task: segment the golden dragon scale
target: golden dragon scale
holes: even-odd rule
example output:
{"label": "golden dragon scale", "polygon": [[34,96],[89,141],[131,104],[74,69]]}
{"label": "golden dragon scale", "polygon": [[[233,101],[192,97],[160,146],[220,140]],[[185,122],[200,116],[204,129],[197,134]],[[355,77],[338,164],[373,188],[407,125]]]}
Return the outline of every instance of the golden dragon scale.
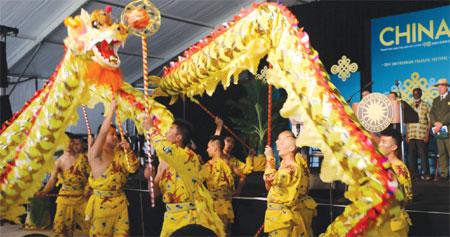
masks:
{"label": "golden dragon scale", "polygon": [[159,87],[153,92],[153,96],[171,96],[173,102],[180,97],[195,100],[194,96],[201,95],[206,91],[210,96],[220,81],[226,89],[230,84],[231,78],[234,74],[234,83],[238,83],[238,74],[244,70],[256,73],[260,59],[267,55],[272,67],[268,72],[267,80],[269,84],[285,89],[287,93],[287,99],[280,113],[284,117],[301,116],[305,121],[305,129],[296,141],[299,146],[305,145],[321,148],[325,158],[322,163],[321,178],[326,181],[340,180],[350,186],[345,195],[352,203],[346,207],[343,213],[334,220],[327,229],[325,235],[347,235],[352,236],[367,233],[377,228],[388,215],[400,211],[400,202],[404,200],[404,194],[401,189],[387,159],[381,154],[368,133],[362,126],[335,86],[330,81],[328,75],[319,59],[318,54],[310,45],[308,34],[298,27],[298,21],[286,7],[273,3],[253,4],[249,10],[243,11],[230,22],[220,26],[218,31],[214,31],[208,36],[184,52],[184,57],[180,57],[178,62],[171,62],[170,67],[165,69],[163,78],[152,77],[153,83]]}
{"label": "golden dragon scale", "polygon": [[[54,170],[54,151],[58,146],[62,148],[68,144],[68,139],[64,132],[67,126],[76,122],[78,118],[76,108],[83,104],[87,104],[92,107],[99,102],[104,103],[107,110],[113,95],[119,101],[119,114],[122,120],[129,118],[135,121],[138,130],[142,131],[141,120],[146,107],[143,93],[122,81],[117,52],[119,46],[124,44],[129,32],[124,26],[112,22],[110,15],[100,10],[96,10],[90,15],[82,9],[81,15],[66,18],[65,23],[68,29],[68,36],[65,40],[66,53],[53,76],[41,91],[36,92],[19,113],[15,114],[14,118],[4,124],[0,133],[0,219],[9,219],[19,223],[19,216],[25,212],[23,204],[41,188],[44,175]],[[150,99],[151,114],[162,121],[160,129],[166,130],[173,120],[172,114],[162,105]]]}

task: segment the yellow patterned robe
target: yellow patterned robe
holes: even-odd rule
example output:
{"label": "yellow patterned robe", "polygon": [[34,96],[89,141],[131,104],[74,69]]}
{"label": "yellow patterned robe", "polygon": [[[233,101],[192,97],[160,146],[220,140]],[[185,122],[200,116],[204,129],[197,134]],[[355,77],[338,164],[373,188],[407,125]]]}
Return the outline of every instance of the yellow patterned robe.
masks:
{"label": "yellow patterned robe", "polygon": [[233,174],[230,167],[222,159],[218,158],[209,161],[209,162],[202,166],[200,173],[202,180],[206,181],[207,188],[211,195],[214,201],[214,209],[221,219],[225,225],[230,223],[234,223],[234,214],[231,201],[232,199],[232,191],[234,188],[234,181]]}
{"label": "yellow patterned robe", "polygon": [[252,157],[252,168],[253,172],[258,172],[265,171],[266,157],[262,154],[259,155],[254,157]]}
{"label": "yellow patterned robe", "polygon": [[317,204],[312,197],[311,198],[308,194],[310,182],[310,173],[308,165],[306,160],[302,158],[301,154],[296,154],[296,160],[301,164],[302,174],[299,189],[299,195],[298,200],[294,209],[294,212],[300,212],[301,216],[303,220],[303,224],[301,219],[293,222],[300,223],[300,229],[296,230],[299,233],[303,233],[304,236],[313,236],[313,233],[311,225],[313,216],[317,216],[317,209],[316,211]]}
{"label": "yellow patterned robe", "polygon": [[199,174],[201,168],[199,160],[196,154],[187,148],[181,148],[170,142],[153,127],[149,131],[151,135],[152,143],[159,159],[165,160],[169,165],[159,183],[160,191],[163,197],[163,202],[166,203],[166,211],[164,214],[164,221],[160,236],[169,236],[176,230],[188,224],[200,224],[212,230],[220,236],[224,236],[223,223],[214,211],[213,201],[208,191],[201,182]]}
{"label": "yellow patterned robe", "polygon": [[372,231],[364,234],[371,236],[408,236],[409,228],[412,224],[411,220],[408,214],[405,209],[407,202],[411,201],[413,196],[411,186],[412,188],[410,174],[405,164],[400,160],[398,160],[391,164],[393,170],[398,177],[399,186],[404,189],[405,197],[406,195],[405,201],[402,205],[402,210],[394,216],[392,216],[388,213],[384,213],[382,216],[383,222],[380,227]]}
{"label": "yellow patterned robe", "polygon": [[59,196],[56,201],[57,205],[57,209],[55,215],[53,229],[55,236],[72,236],[77,224],[81,227],[83,233],[88,233],[89,227],[89,223],[85,221],[84,214],[87,202],[87,199],[83,195],[86,190],[90,189],[88,182],[88,178],[91,171],[86,154],[79,154],[79,156],[75,163],[68,169],[62,173],[58,174],[58,181],[57,185],[61,184],[62,186],[59,192]]}
{"label": "yellow patterned robe", "polygon": [[[290,236],[297,236],[304,235],[312,236],[312,231],[310,226],[311,220],[312,216],[315,212],[316,203],[307,194],[309,183],[309,169],[307,169],[306,162],[302,163],[302,158],[300,154],[295,155],[296,164],[290,165],[284,165],[284,161],[282,161],[278,170],[275,170],[275,163],[273,157],[268,157],[268,167],[266,167],[265,175],[275,173],[276,175],[271,185],[267,199],[267,210],[266,210],[264,231],[271,235]],[[309,213],[304,220],[302,214]]]}
{"label": "yellow patterned robe", "polygon": [[230,162],[244,174],[246,175],[252,172],[253,168],[253,157],[250,157],[250,156],[246,158],[246,162],[245,163],[233,156],[231,156],[229,160]]}
{"label": "yellow patterned robe", "polygon": [[198,224],[197,221],[198,216],[196,211],[194,202],[191,194],[189,194],[180,176],[174,168],[168,166],[164,172],[161,179],[159,183],[159,187],[161,192],[163,201],[166,205],[166,211],[164,215],[164,220],[160,236],[168,236],[176,230],[181,227],[190,224]]}
{"label": "yellow patterned robe", "polygon": [[116,235],[121,236],[125,236],[129,234],[128,212],[127,207],[129,203],[128,202],[125,194],[122,189],[124,184],[126,183],[128,174],[136,172],[139,168],[138,160],[131,150],[125,158],[125,153],[120,150],[116,150],[114,159],[102,175],[95,179],[91,175],[89,178],[89,183],[93,190],[93,192],[88,202],[86,209],[86,219],[91,221],[90,235],[107,236]]}

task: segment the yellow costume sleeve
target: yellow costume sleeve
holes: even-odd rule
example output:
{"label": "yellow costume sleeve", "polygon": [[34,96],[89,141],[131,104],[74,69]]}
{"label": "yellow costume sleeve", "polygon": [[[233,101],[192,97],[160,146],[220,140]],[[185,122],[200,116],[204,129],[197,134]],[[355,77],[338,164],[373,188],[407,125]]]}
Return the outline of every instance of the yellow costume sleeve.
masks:
{"label": "yellow costume sleeve", "polygon": [[[163,159],[172,167],[178,172],[185,174],[188,174],[193,177],[197,177],[200,170],[200,163],[198,162],[198,158],[196,154],[188,149],[181,148],[170,142],[164,137],[158,133],[153,135],[152,136],[152,143],[155,150],[157,154],[159,159]],[[191,180],[195,183],[198,180]]]}
{"label": "yellow costume sleeve", "polygon": [[413,194],[412,195],[411,183],[411,179],[409,171],[402,161],[398,161],[394,163],[393,162],[392,167],[395,173],[398,177],[398,180],[401,185],[404,189],[405,194],[406,198],[406,202],[412,200]]}
{"label": "yellow costume sleeve", "polygon": [[245,162],[246,167],[243,172],[244,174],[248,174],[252,172],[253,170],[253,157],[249,156],[247,157],[246,158],[246,164]]}
{"label": "yellow costume sleeve", "polygon": [[201,182],[203,182],[212,178],[211,175],[212,177],[212,167],[209,162],[201,166],[200,174]]}
{"label": "yellow costume sleeve", "polygon": [[247,158],[246,156],[246,161],[245,163],[234,157],[233,157],[232,161],[233,165],[237,168],[243,173],[246,175],[247,174],[251,173],[253,169],[253,157],[248,156]]}
{"label": "yellow costume sleeve", "polygon": [[276,172],[275,160],[273,156],[271,156],[266,158],[265,175],[268,174],[270,174]]}
{"label": "yellow costume sleeve", "polygon": [[119,161],[120,166],[125,169],[130,173],[132,173],[136,172],[139,168],[139,161],[132,150],[130,150],[125,157],[125,153],[121,153],[122,156],[121,157]]}

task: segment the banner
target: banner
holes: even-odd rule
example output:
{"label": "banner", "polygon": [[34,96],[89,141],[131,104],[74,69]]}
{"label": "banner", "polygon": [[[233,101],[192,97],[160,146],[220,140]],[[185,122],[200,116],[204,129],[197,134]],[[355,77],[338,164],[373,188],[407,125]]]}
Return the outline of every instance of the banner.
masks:
{"label": "banner", "polygon": [[[409,103],[413,101],[412,94],[413,89],[418,87],[422,89],[423,93],[422,99],[427,102],[431,103],[434,98],[438,96],[437,88],[432,86],[440,79],[444,78],[448,80],[450,76],[450,32],[449,28],[450,16],[450,6],[446,6],[416,12],[374,19],[371,20],[371,66],[373,86],[372,84],[372,91],[382,93],[387,95],[390,91],[400,92],[403,99]],[[399,91],[396,85],[396,80],[398,84]]]}
{"label": "banner", "polygon": [[[359,90],[360,90],[360,72],[358,71],[356,72],[350,73],[350,77],[344,80],[340,78],[336,75],[330,74],[330,80],[336,87],[340,92],[343,97],[347,100],[348,99],[355,93]],[[353,96],[350,105],[353,103],[358,102],[359,102],[361,98],[361,91]]]}

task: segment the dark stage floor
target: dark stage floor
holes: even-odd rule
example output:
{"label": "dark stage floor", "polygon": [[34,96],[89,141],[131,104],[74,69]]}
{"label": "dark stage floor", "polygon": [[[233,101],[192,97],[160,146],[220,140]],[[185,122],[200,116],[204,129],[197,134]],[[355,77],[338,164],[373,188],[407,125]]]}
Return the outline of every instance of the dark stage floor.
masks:
{"label": "dark stage floor", "polygon": [[[450,204],[450,187],[449,182],[441,181],[437,182],[431,181],[413,180],[413,201],[407,206],[407,210],[412,220],[413,224],[408,235],[413,236],[450,236]],[[129,181],[125,190],[129,202],[130,232],[130,236],[159,236],[161,229],[165,207],[160,198],[156,198],[156,207],[152,208],[150,204],[150,195],[146,189],[147,185],[145,180],[139,178],[139,174],[129,177]],[[235,214],[235,222],[232,227],[232,236],[253,236],[263,223],[266,206],[266,198],[267,194],[262,179],[262,173],[254,173],[248,176],[242,195],[233,199],[233,207]],[[330,184],[325,184],[320,182],[317,175],[313,175],[310,195],[315,199],[318,204],[317,210],[319,215],[313,220],[313,230],[316,235],[324,232],[330,223],[330,217],[334,218],[343,212],[344,208],[349,202],[343,196],[344,185],[336,184],[334,189],[330,192]],[[332,205],[330,205],[330,193],[332,196]],[[54,199],[51,203],[54,208]],[[51,212],[56,212],[51,208]],[[261,236],[265,236],[263,232]]]}
{"label": "dark stage floor", "polygon": [[[441,181],[440,182],[417,180],[413,180],[413,202],[406,208],[409,214],[413,223],[409,233],[410,236],[450,236],[449,226],[450,208],[449,209],[450,187],[449,182]],[[263,223],[266,206],[266,202],[265,198],[267,194],[262,181],[262,173],[249,175],[241,197],[233,198],[233,208],[236,216],[232,231],[232,236],[253,236]],[[157,205],[154,209],[150,207],[150,200],[148,192],[141,192],[136,189],[126,191],[130,204],[129,211],[131,230],[130,235],[141,236],[144,232],[146,236],[151,235],[158,235],[162,224],[162,219],[164,210],[164,206],[160,199],[157,199]],[[343,196],[343,185],[336,185],[336,189],[331,192],[333,197],[333,208],[330,209],[330,193],[329,184],[323,184],[321,185],[314,185],[310,191],[310,195],[315,199],[318,204],[318,214],[313,223],[313,230],[316,235],[325,232],[326,228],[330,222],[330,211],[331,209],[333,218],[341,214],[348,202]],[[141,212],[141,201],[142,200],[143,212]],[[141,215],[144,221],[143,226],[141,220]]]}

